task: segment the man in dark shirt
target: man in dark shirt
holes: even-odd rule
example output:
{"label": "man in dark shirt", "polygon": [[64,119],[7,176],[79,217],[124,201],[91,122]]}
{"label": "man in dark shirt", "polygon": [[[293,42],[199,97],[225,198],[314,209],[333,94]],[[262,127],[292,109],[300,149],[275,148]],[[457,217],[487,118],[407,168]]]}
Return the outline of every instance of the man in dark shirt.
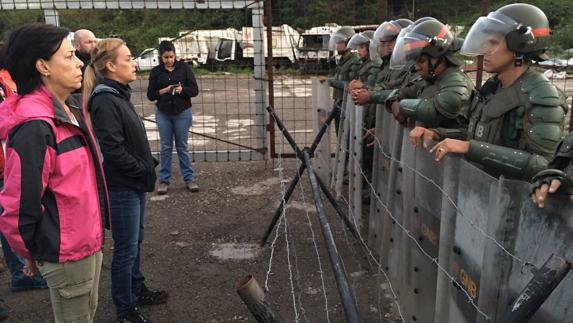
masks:
{"label": "man in dark shirt", "polygon": [[76,49],[75,55],[85,64],[82,68],[82,73],[91,60],[91,54],[97,43],[97,39],[92,31],[85,29],[78,29],[74,34],[74,45]]}

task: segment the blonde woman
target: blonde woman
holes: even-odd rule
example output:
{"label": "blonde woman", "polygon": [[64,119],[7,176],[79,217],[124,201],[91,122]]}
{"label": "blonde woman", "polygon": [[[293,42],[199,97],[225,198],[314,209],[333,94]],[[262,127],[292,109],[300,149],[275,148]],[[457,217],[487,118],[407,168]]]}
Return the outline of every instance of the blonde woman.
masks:
{"label": "blonde woman", "polygon": [[130,50],[122,40],[115,38],[101,40],[92,52],[91,63],[85,70],[84,78],[84,94],[88,110],[91,114],[95,133],[99,141],[103,158],[104,171],[108,178],[108,187],[110,198],[111,219],[114,248],[111,271],[112,283],[112,296],[117,312],[117,322],[125,323],[132,322],[149,322],[136,306],[142,305],[151,305],[165,303],[169,294],[165,291],[153,291],[148,289],[144,283],[144,276],[140,270],[140,249],[144,234],[144,220],[147,192],[153,192],[156,179],[155,170],[157,163],[151,154],[144,127],[130,100],[131,92],[130,83],[136,80],[136,68]]}

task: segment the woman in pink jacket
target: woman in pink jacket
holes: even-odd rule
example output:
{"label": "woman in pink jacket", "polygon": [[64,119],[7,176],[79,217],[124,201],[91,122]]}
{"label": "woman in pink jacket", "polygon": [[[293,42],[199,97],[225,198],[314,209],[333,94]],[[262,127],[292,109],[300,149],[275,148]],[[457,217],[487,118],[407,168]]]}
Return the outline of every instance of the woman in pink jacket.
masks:
{"label": "woman in pink jacket", "polygon": [[66,29],[44,24],[29,24],[19,28],[12,33],[6,46],[7,67],[18,88],[18,94],[7,99],[0,110],[0,136],[5,148],[5,159],[4,188],[0,194],[0,229],[15,252],[26,260],[25,273],[31,275],[41,272],[49,287],[55,322],[93,322],[97,303],[98,286],[102,259],[103,229],[108,221],[109,210],[105,179],[103,173],[97,144],[81,108],[81,102],[70,97],[71,92],[81,87],[83,63],[76,57]]}

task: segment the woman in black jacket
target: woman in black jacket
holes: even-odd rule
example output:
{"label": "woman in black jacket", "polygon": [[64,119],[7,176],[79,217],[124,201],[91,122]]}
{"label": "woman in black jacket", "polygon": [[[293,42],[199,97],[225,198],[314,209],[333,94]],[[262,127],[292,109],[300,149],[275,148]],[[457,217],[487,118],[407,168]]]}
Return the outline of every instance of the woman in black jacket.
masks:
{"label": "woman in black jacket", "polygon": [[156,119],[161,143],[159,185],[157,190],[158,194],[166,194],[169,186],[171,174],[171,159],[174,139],[182,175],[188,190],[192,192],[199,191],[188,150],[188,140],[189,130],[192,124],[191,98],[198,95],[198,86],[194,75],[189,65],[176,60],[175,46],[169,41],[162,41],[159,46],[160,65],[153,68],[150,74],[147,96],[150,101],[157,101]]}
{"label": "woman in black jacket", "polygon": [[93,122],[94,129],[100,145],[110,198],[111,223],[114,248],[111,268],[112,298],[116,308],[118,323],[136,322],[141,323],[149,322],[141,313],[137,306],[166,303],[168,295],[167,291],[153,291],[146,287],[144,276],[140,269],[140,250],[144,235],[144,219],[146,203],[146,194],[153,191],[156,179],[155,170],[156,162],[151,153],[143,124],[130,101],[131,91],[129,84],[136,79],[136,69],[129,49],[121,39],[111,38],[100,41],[92,53],[92,62],[86,69],[84,75],[84,94]]}

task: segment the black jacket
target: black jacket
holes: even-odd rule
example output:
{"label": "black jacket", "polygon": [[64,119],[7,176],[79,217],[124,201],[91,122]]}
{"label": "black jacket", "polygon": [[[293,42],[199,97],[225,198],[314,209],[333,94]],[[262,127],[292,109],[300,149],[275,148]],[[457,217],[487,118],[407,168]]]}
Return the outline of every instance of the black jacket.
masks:
{"label": "black jacket", "polygon": [[[173,72],[167,71],[162,64],[153,68],[150,73],[149,78],[149,82],[147,96],[150,101],[157,101],[157,106],[160,111],[166,114],[172,115],[176,115],[191,107],[191,98],[197,96],[199,92],[196,80],[191,68],[188,64],[176,60]],[[175,85],[180,82],[183,87],[183,91],[179,94],[173,95],[169,93],[160,96],[159,90],[170,85]]]}
{"label": "black jacket", "polygon": [[82,53],[78,50],[76,50],[75,53],[76,57],[78,57],[83,63],[84,64],[82,68],[81,67],[82,75],[89,63],[90,65],[91,59],[91,55]]}
{"label": "black jacket", "polygon": [[[83,63],[84,64],[81,69],[83,75],[88,65],[91,61],[91,55],[84,54],[77,50],[75,52],[76,57],[78,57]],[[75,94],[81,94],[83,89],[83,82],[81,87],[73,92]]]}
{"label": "black jacket", "polygon": [[109,191],[120,191],[133,190],[141,192],[153,192],[156,179],[155,168],[157,162],[151,153],[144,126],[130,101],[131,89],[128,85],[123,85],[115,81],[107,79],[101,79],[95,89],[89,103],[88,108],[92,116],[95,132],[98,139],[103,157],[103,164]]}

